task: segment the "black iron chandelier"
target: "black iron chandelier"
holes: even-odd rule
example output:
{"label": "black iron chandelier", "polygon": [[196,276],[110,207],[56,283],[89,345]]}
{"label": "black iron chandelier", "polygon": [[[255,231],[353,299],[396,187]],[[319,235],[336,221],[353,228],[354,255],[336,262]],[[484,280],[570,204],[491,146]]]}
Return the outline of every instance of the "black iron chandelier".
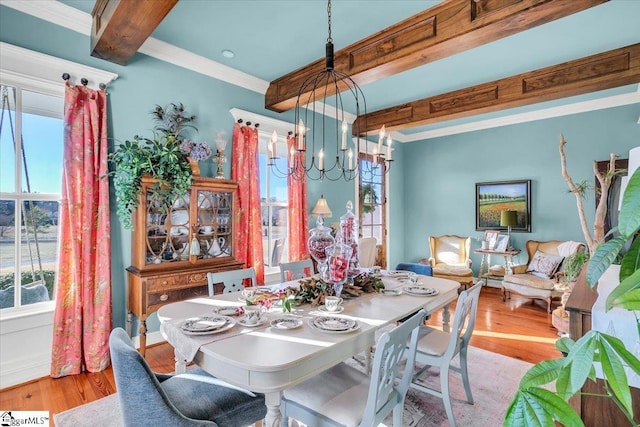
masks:
{"label": "black iron chandelier", "polygon": [[[278,165],[278,157],[274,150],[277,137],[275,131],[268,145],[269,157],[268,164],[276,176],[290,176],[297,180],[307,179],[336,181],[340,179],[350,181],[361,175],[367,179],[387,173],[391,165],[391,136],[387,135],[383,126],[379,134],[378,144],[373,146],[370,153],[366,130],[366,102],[363,92],[350,76],[334,69],[334,48],[331,32],[331,0],[328,0],[327,12],[328,16],[328,36],[326,44],[325,69],[316,75],[307,78],[298,91],[295,109],[295,148],[291,148],[286,157],[287,167],[284,171]],[[342,93],[351,94],[355,103],[355,113],[357,117],[364,117],[364,120],[358,120],[352,130],[353,142],[349,143],[347,136],[349,126],[345,116]],[[360,164],[358,156],[362,146],[365,153],[371,154],[371,161]],[[310,161],[306,157],[306,152],[311,154]],[[386,153],[383,144],[386,135]],[[327,103],[327,99],[334,101]]]}

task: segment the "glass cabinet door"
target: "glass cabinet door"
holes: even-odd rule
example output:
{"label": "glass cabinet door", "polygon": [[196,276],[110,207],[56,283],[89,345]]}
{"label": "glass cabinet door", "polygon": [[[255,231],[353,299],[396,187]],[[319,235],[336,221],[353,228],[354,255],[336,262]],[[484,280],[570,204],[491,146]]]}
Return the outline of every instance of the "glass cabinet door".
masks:
{"label": "glass cabinet door", "polygon": [[206,258],[227,257],[232,255],[232,235],[233,220],[232,216],[233,198],[233,193],[221,191],[214,191],[203,189],[196,189],[197,199],[196,214],[197,216],[198,228],[195,233],[201,249],[201,257]]}
{"label": "glass cabinet door", "polygon": [[146,253],[146,264],[157,264],[174,261],[187,260],[189,255],[188,240],[190,227],[189,208],[189,199],[188,195],[177,200],[169,207],[161,205],[159,200],[155,196],[153,192],[147,191],[147,197],[146,234],[147,238]]}

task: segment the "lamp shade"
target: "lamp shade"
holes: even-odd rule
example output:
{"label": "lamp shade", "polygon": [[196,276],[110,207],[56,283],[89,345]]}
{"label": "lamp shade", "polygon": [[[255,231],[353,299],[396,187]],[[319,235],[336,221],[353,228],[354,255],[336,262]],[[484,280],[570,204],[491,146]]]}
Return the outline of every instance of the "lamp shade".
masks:
{"label": "lamp shade", "polygon": [[312,211],[312,215],[315,216],[331,217],[332,216],[332,212],[329,207],[325,198],[321,195],[320,199],[318,199],[318,200]]}
{"label": "lamp shade", "polygon": [[518,221],[517,220],[517,211],[511,210],[504,210],[506,211],[501,211],[500,224],[502,226],[513,226],[517,225]]}

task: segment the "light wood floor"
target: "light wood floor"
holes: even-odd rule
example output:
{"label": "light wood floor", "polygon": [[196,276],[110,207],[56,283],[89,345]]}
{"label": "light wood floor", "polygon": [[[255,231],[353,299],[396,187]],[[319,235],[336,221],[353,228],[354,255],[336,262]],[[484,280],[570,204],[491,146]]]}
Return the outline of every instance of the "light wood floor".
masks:
{"label": "light wood floor", "polygon": [[[501,290],[493,288],[484,288],[481,292],[475,329],[471,344],[484,349],[533,363],[546,359],[560,357],[553,344],[557,338],[556,331],[551,325],[551,315],[546,313],[546,305],[514,295],[511,300],[503,303],[501,299]],[[44,378],[0,391],[0,410],[49,410],[52,419],[54,414],[82,404],[90,402],[115,392],[115,387],[112,370],[108,368],[105,372],[83,374],[56,379]],[[165,373],[174,371],[172,346],[165,344],[160,344],[147,348],[147,360],[155,371]],[[431,325],[442,325],[441,312],[436,312],[427,322]]]}

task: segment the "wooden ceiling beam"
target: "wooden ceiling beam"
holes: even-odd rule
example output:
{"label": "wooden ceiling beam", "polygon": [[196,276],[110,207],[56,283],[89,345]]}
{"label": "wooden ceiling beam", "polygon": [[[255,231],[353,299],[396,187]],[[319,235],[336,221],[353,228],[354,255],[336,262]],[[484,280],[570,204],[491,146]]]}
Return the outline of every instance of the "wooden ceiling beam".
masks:
{"label": "wooden ceiling beam", "polygon": [[359,116],[354,123],[353,129],[361,129],[363,133],[379,130],[384,124],[387,131],[399,130],[484,113],[603,90],[636,83],[640,83],[640,43],[629,46],[486,83],[387,108]]}
{"label": "wooden ceiling beam", "polygon": [[178,0],[97,0],[92,11],[91,55],[121,65],[126,65],[129,61],[173,7],[174,7]]}
{"label": "wooden ceiling beam", "polygon": [[[360,85],[383,79],[390,76],[517,33],[609,1],[604,0],[446,0],[441,3],[340,50],[335,53],[335,69],[349,75]],[[322,71],[325,66],[323,58],[271,82],[265,95],[265,108],[281,113],[294,108],[299,90],[306,79]]]}

